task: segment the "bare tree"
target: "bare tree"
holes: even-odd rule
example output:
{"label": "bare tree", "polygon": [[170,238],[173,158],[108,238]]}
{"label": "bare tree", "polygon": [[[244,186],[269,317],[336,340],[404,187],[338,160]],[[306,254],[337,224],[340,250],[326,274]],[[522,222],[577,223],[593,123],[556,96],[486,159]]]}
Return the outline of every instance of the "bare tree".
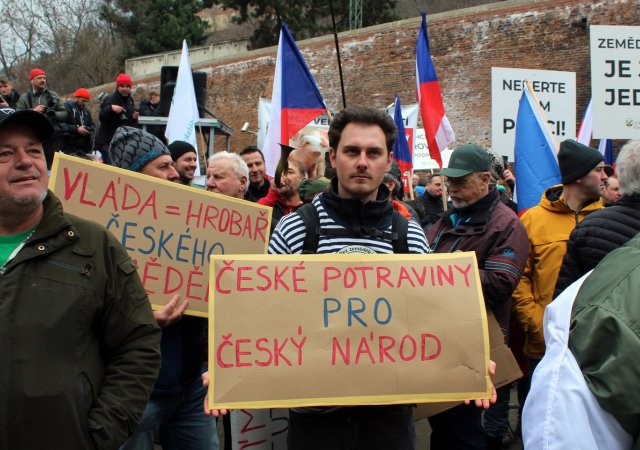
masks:
{"label": "bare tree", "polygon": [[79,86],[89,87],[111,81],[122,65],[122,47],[108,24],[100,18],[99,9],[102,2],[93,0],[58,0],[54,2],[47,0],[0,0],[0,6],[4,12],[4,17],[0,27],[0,71],[16,80],[18,86],[23,89],[27,87],[28,81],[27,75],[32,68],[38,66],[46,71],[52,87],[60,93],[72,92]]}

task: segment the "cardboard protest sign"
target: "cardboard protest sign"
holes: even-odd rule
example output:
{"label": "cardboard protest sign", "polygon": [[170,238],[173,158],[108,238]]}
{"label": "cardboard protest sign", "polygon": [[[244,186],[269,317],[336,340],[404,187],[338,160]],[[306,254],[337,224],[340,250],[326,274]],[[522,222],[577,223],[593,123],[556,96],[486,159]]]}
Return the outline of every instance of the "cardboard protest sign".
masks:
{"label": "cardboard protest sign", "polygon": [[590,30],[590,43],[592,100],[593,138],[636,139],[640,138],[640,85],[638,81],[640,74],[640,26],[601,26],[591,25]]}
{"label": "cardboard protest sign", "polygon": [[59,197],[65,211],[101,224],[114,234],[127,250],[138,266],[138,272],[154,308],[159,309],[175,294],[180,294],[182,299],[190,302],[186,314],[204,317],[208,316],[208,273],[209,257],[214,254],[265,253],[269,237],[271,208],[113,167],[62,154],[56,152],[48,187]]}
{"label": "cardboard protest sign", "polygon": [[230,412],[232,450],[240,450],[250,448],[253,450],[286,450],[289,421],[289,409],[264,409],[256,410],[238,409]]}
{"label": "cardboard protest sign", "polygon": [[488,398],[490,386],[487,373],[489,346],[484,302],[474,252],[431,255],[249,255],[214,255],[211,262],[209,347],[211,379],[209,398],[211,408],[268,408],[322,405],[394,404]]}
{"label": "cardboard protest sign", "polygon": [[508,156],[509,161],[514,161],[515,133],[520,98],[524,88],[525,80],[530,80],[533,89],[548,120],[549,127],[559,143],[566,139],[575,139],[576,127],[576,76],[574,72],[492,67],[492,147],[498,154]]}
{"label": "cardboard protest sign", "polygon": [[[496,389],[507,385],[523,377],[523,375],[513,354],[504,341],[504,336],[500,327],[492,312],[490,310],[487,316],[490,346],[490,359],[496,363],[496,372],[491,378]],[[413,417],[414,421],[422,420],[444,411],[460,404],[460,402],[447,402],[443,403],[419,404],[413,410]]]}

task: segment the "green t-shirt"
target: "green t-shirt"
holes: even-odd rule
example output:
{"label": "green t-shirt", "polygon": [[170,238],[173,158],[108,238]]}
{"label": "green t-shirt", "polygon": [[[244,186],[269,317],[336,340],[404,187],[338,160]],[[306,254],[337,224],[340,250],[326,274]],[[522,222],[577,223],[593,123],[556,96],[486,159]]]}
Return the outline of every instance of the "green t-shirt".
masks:
{"label": "green t-shirt", "polygon": [[4,236],[0,236],[0,267],[2,267],[8,260],[14,250],[33,232],[34,228],[32,228],[21,233],[13,235]]}

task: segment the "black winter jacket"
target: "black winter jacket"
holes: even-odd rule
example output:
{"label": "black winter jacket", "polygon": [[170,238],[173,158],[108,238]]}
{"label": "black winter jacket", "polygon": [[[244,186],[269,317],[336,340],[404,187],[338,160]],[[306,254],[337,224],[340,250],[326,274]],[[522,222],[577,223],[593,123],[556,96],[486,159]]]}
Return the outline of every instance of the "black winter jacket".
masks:
{"label": "black winter jacket", "polygon": [[[134,106],[134,102],[132,96],[123,97],[116,91],[107,96],[101,104],[99,117],[100,121],[100,127],[96,139],[96,147],[104,147],[109,145],[114,134],[117,128],[121,126],[130,126],[137,127],[137,120],[133,120]],[[121,114],[116,114],[110,107],[115,104],[125,108],[125,112]]]}
{"label": "black winter jacket", "polygon": [[615,205],[601,209],[585,217],[583,221],[578,224],[571,234],[563,260],[554,295],[554,299],[571,284],[596,266],[607,254],[625,244],[640,231],[640,195],[624,195]]}
{"label": "black winter jacket", "polygon": [[[68,114],[66,123],[62,124],[64,132],[64,139],[62,149],[66,154],[89,153],[93,150],[93,136],[95,133],[95,126],[88,108],[79,108],[76,102],[71,99],[64,103]],[[93,132],[88,135],[80,135],[77,131],[80,126],[85,126]]]}

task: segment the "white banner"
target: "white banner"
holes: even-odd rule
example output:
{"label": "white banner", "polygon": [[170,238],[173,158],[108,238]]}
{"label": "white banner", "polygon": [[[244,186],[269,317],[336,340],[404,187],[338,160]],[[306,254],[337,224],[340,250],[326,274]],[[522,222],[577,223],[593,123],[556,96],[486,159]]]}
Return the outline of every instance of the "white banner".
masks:
{"label": "white banner", "polygon": [[[402,106],[402,117],[404,121],[405,130],[407,142],[412,154],[412,159],[415,152],[415,135],[417,127],[417,122],[419,111],[419,104],[411,104],[409,105]],[[387,115],[393,119],[394,117],[394,110],[395,106],[393,104],[386,109]]]}
{"label": "white banner", "polygon": [[[414,172],[417,170],[439,170],[438,163],[430,157],[429,153],[428,144],[426,139],[425,130],[422,128],[418,128],[415,137],[414,151],[413,158]],[[448,167],[450,157],[453,150],[447,148],[440,152],[444,168]]]}
{"label": "white banner", "polygon": [[[175,89],[170,108],[165,135],[170,143],[178,140],[190,143],[194,148],[198,149],[195,125],[199,119],[198,107],[193,83],[193,79],[188,50],[187,41],[184,40]],[[197,158],[197,167],[195,173],[197,178],[201,173],[199,159]]]}
{"label": "white banner", "polygon": [[590,31],[591,73],[592,97],[593,138],[634,139],[640,138],[640,26],[599,26],[591,25]]}
{"label": "white banner", "polygon": [[550,129],[555,136],[558,142],[568,139],[575,139],[576,133],[576,77],[574,72],[568,72],[492,67],[492,148],[497,154],[509,156],[509,161],[514,161],[515,129],[519,104],[525,79],[532,83],[533,90],[547,117]]}

